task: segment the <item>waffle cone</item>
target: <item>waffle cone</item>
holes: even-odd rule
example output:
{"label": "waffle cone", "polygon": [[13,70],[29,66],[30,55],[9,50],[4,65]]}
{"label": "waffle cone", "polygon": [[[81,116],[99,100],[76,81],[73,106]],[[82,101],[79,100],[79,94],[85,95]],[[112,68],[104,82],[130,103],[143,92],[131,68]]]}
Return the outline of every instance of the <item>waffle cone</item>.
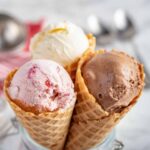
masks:
{"label": "waffle cone", "polygon": [[72,115],[73,107],[68,109],[64,112],[57,111],[55,112],[47,112],[37,115],[31,112],[27,112],[22,109],[17,105],[16,105],[10,97],[8,93],[7,88],[9,87],[10,83],[11,80],[16,71],[16,70],[10,73],[6,79],[4,85],[4,91],[9,103],[15,112],[17,117],[17,118],[23,126],[28,132],[31,137],[38,143],[51,150],[61,150],[63,149],[66,138],[67,132],[68,134],[68,129],[70,124],[70,120]]}
{"label": "waffle cone", "polygon": [[[120,109],[122,110],[118,113],[111,113],[111,114],[105,111],[104,110],[101,106],[101,105],[97,103],[95,98],[89,93],[88,89],[85,84],[84,80],[81,73],[81,68],[84,63],[90,58],[95,55],[99,53],[103,53],[104,51],[102,50],[100,51],[92,52],[87,52],[80,60],[78,64],[77,70],[76,77],[75,85],[77,93],[77,103],[76,103],[72,121],[68,136],[68,138],[65,147],[66,150],[86,150],[100,144],[111,131],[114,127],[123,117],[134,105],[137,101],[139,96],[140,96],[142,89],[139,93],[131,102],[127,107]],[[141,73],[141,79],[144,84],[144,77],[143,66],[139,64],[139,69]]]}
{"label": "waffle cone", "polygon": [[[65,68],[70,75],[73,81],[75,81],[75,77],[76,73],[77,65],[80,58],[77,58],[73,63],[66,66]],[[89,46],[87,50],[85,52],[89,51],[93,51],[95,49],[96,41],[95,37],[91,34],[87,34],[87,37],[89,42]]]}

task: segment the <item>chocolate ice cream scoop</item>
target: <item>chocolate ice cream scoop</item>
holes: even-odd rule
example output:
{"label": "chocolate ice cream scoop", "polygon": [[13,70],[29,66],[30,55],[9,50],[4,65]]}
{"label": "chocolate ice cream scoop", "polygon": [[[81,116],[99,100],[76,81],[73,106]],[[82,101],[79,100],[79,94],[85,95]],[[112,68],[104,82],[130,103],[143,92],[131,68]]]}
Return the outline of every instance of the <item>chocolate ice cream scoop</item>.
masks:
{"label": "chocolate ice cream scoop", "polygon": [[131,101],[138,95],[140,91],[143,86],[143,84],[142,80],[140,76],[140,67],[141,65],[133,58],[124,53],[115,51],[110,51],[112,52],[105,52],[102,54],[97,54],[87,61],[82,68],[82,74],[90,93],[96,98],[98,103],[103,107],[103,109],[109,112],[115,112],[119,111],[122,107],[128,106]]}

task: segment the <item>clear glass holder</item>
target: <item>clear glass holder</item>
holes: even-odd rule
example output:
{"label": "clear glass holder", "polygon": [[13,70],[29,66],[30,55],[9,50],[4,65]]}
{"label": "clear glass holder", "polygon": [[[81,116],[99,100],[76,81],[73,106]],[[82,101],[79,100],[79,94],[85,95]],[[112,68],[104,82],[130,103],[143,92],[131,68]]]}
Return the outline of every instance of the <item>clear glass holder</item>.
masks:
{"label": "clear glass holder", "polygon": [[[88,150],[122,150],[124,146],[123,143],[115,139],[115,128],[105,139],[101,144],[99,144],[96,146]],[[20,134],[21,132],[23,142],[25,147],[29,150],[48,150],[48,149],[40,145],[31,138],[25,129],[21,126],[19,126]]]}
{"label": "clear glass holder", "polygon": [[[10,114],[12,114],[12,112],[8,106],[8,104],[2,98],[0,101],[0,116],[2,120],[2,117],[7,120],[3,120],[3,124],[1,124],[1,128],[2,128],[4,132],[5,127],[6,129],[6,131],[2,134],[1,132],[0,137],[0,139],[3,138],[10,136],[12,136],[19,133],[21,134],[23,146],[24,147],[28,150],[48,150],[48,149],[42,146],[36,142],[30,137],[28,133],[20,124],[16,119],[16,118],[12,116],[10,118]],[[104,140],[103,142],[94,147],[88,150],[122,150],[124,146],[123,143],[115,139],[115,128]],[[10,128],[12,128],[17,129],[13,131],[15,132],[8,132]],[[5,117],[4,115],[5,113]]]}
{"label": "clear glass holder", "polygon": [[[14,120],[15,118],[14,119],[15,115],[10,107],[7,102],[3,97],[0,97],[0,132],[1,130],[0,135],[0,140],[3,139],[8,136],[14,133],[10,132],[11,129],[14,128],[13,122],[13,118]],[[18,132],[18,129],[16,129],[15,132]]]}

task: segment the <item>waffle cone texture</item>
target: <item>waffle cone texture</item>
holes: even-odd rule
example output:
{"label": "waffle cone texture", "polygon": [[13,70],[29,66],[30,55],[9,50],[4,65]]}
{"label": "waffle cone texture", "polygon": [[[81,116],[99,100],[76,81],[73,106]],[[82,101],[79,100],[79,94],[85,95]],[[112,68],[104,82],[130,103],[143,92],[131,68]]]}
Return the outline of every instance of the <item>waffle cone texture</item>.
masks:
{"label": "waffle cone texture", "polygon": [[[66,140],[65,150],[87,150],[101,143],[114,127],[135,104],[141,94],[142,90],[139,93],[131,102],[127,107],[120,109],[122,110],[118,113],[111,113],[107,112],[102,108],[100,104],[98,104],[95,98],[90,94],[82,76],[81,71],[81,69],[84,63],[93,56],[97,54],[101,54],[105,51],[101,50],[99,51],[95,51],[97,52],[91,51],[87,52],[80,60],[77,67],[75,86],[77,93],[77,101],[72,119],[67,141]],[[144,75],[143,66],[139,64],[140,76],[143,83],[144,85]]]}
{"label": "waffle cone texture", "polygon": [[[68,64],[65,68],[70,75],[73,81],[74,83],[75,81],[76,71],[78,63],[80,59],[81,58],[77,58],[72,64]],[[85,50],[85,54],[87,51],[93,51],[95,49],[96,41],[95,37],[91,34],[87,34],[87,37],[89,42],[89,46],[87,50]]]}
{"label": "waffle cone texture", "polygon": [[25,128],[28,132],[31,137],[38,143],[46,147],[51,150],[61,150],[63,149],[66,138],[68,131],[69,126],[72,115],[73,107],[69,108],[64,112],[57,111],[51,112],[47,112],[41,113],[37,115],[31,112],[27,112],[22,109],[17,105],[15,103],[10,97],[7,90],[14,75],[16,71],[17,70],[14,70],[8,75],[4,83],[4,91],[8,101],[15,112],[17,116],[17,118],[20,122]]}

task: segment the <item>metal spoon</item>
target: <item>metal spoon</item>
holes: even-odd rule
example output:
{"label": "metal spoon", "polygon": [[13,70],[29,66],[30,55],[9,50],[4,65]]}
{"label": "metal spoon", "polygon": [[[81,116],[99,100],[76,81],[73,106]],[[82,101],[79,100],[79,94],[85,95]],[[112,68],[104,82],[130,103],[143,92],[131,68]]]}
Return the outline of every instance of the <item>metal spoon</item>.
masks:
{"label": "metal spoon", "polygon": [[113,39],[113,35],[111,31],[106,27],[108,26],[106,26],[101,22],[100,21],[98,17],[96,15],[92,14],[88,16],[87,19],[87,29],[89,34],[89,32],[91,33],[96,37],[97,41],[98,44],[101,45],[105,45],[110,43]]}
{"label": "metal spoon", "polygon": [[147,68],[147,67],[146,63],[145,63],[143,58],[142,58],[138,48],[134,42],[134,40],[133,40],[136,33],[135,27],[129,15],[127,15],[127,13],[122,9],[118,9],[114,14],[114,23],[117,33],[119,39],[131,43],[134,51],[134,53],[137,58],[144,66],[145,77],[145,81],[146,83],[145,88],[150,88],[150,74]]}
{"label": "metal spoon", "polygon": [[0,52],[5,51],[9,51],[14,49],[25,41],[26,37],[27,34],[25,25],[21,22],[15,18],[9,15],[4,13],[0,13]]}

